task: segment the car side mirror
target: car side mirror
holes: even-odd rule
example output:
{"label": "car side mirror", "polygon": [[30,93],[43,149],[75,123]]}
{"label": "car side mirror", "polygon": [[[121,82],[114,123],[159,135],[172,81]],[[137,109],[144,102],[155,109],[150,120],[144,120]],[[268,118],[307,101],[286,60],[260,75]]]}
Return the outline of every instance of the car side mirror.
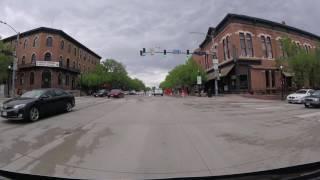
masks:
{"label": "car side mirror", "polygon": [[43,95],[39,97],[41,98],[39,99],[43,100],[49,98],[49,96],[47,95]]}

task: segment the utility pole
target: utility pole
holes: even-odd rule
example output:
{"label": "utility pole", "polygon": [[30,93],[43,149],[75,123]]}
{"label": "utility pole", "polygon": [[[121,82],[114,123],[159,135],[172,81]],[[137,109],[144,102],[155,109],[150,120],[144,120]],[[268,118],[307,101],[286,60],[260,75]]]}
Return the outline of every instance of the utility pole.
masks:
{"label": "utility pole", "polygon": [[215,92],[215,96],[218,96],[219,92],[218,91],[219,87],[218,89],[219,72],[218,63],[219,65],[218,59],[216,57],[215,52],[213,55],[213,60],[212,58],[214,72],[215,78],[214,82]]}
{"label": "utility pole", "polygon": [[280,65],[280,70],[281,76],[280,74],[281,78],[281,100],[284,100],[284,84],[283,71],[283,67],[284,66]]}
{"label": "utility pole", "polygon": [[10,25],[5,22],[0,20],[0,23],[7,25],[10,28],[17,34],[16,37],[16,41],[17,41],[15,50],[14,55],[13,65],[12,70],[12,90],[11,88],[12,93],[12,97],[15,97],[15,82],[16,74],[17,66],[18,58],[17,51],[19,47],[19,37],[20,33],[17,31]]}

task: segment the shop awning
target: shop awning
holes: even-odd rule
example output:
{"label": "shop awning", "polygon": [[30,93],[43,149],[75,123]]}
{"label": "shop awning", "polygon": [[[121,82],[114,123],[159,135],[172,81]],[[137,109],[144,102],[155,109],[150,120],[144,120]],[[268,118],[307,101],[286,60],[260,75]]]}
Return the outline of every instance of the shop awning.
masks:
{"label": "shop awning", "polygon": [[[221,68],[220,69],[220,77],[224,77],[228,75],[233,68],[234,66],[234,64]],[[215,72],[211,72],[207,74],[207,79],[210,80],[216,79],[216,75]]]}
{"label": "shop awning", "polygon": [[284,76],[289,77],[293,77],[294,75],[294,73],[286,72],[282,72]]}
{"label": "shop awning", "polygon": [[207,80],[211,80],[215,79],[215,73],[213,72],[211,72],[207,74]]}
{"label": "shop awning", "polygon": [[234,66],[234,64],[221,68],[220,73],[220,77],[224,77],[228,75]]}

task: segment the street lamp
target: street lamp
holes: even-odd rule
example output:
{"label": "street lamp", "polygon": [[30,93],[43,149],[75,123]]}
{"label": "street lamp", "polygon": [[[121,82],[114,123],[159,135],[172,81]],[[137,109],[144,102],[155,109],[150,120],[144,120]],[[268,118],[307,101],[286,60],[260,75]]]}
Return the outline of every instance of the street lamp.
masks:
{"label": "street lamp", "polygon": [[17,43],[14,54],[14,57],[12,71],[12,96],[15,97],[15,81],[17,66],[18,57],[17,56],[17,52],[19,44],[19,34],[21,34],[12,27],[12,26],[5,22],[0,20],[0,24],[1,23],[8,26],[10,28],[14,31],[17,35],[16,39]]}
{"label": "street lamp", "polygon": [[281,78],[281,100],[285,99],[284,98],[284,86],[283,71],[283,65],[280,65],[280,69],[281,75],[280,74]]}

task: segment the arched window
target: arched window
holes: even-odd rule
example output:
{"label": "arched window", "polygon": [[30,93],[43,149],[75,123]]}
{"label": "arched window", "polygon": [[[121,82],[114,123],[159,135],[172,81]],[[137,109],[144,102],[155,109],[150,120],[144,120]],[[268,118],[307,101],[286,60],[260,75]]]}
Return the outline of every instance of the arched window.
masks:
{"label": "arched window", "polygon": [[28,45],[28,40],[26,38],[24,41],[24,46],[23,44],[24,49],[26,49]]}
{"label": "arched window", "polygon": [[48,52],[47,52],[44,57],[44,60],[47,61],[51,61],[51,54]]}
{"label": "arched window", "polygon": [[244,33],[239,33],[240,38],[240,42],[241,56],[247,56],[246,45],[245,41],[245,37]]}
{"label": "arched window", "polygon": [[24,65],[25,63],[25,55],[24,57],[23,55],[21,64]]}
{"label": "arched window", "polygon": [[38,37],[35,37],[33,41],[33,47],[38,47]]}
{"label": "arched window", "polygon": [[61,40],[60,45],[61,50],[65,49],[64,48],[64,42],[65,41]]}
{"label": "arched window", "polygon": [[71,44],[69,44],[68,47],[68,53],[71,53]]}
{"label": "arched window", "polygon": [[66,63],[67,68],[69,68],[70,62],[69,57],[67,60],[67,65]]}
{"label": "arched window", "polygon": [[254,54],[253,49],[252,38],[251,34],[247,33],[246,35],[246,39],[247,51],[247,56],[252,57],[253,57],[253,52]]}
{"label": "arched window", "polygon": [[36,55],[34,54],[32,54],[31,61],[32,64],[35,64],[36,62]]}
{"label": "arched window", "polygon": [[53,41],[52,37],[47,37],[46,44],[47,47],[52,47]]}
{"label": "arched window", "polygon": [[78,55],[77,54],[77,50],[75,46],[74,48],[74,56]]}
{"label": "arched window", "polygon": [[62,75],[63,74],[59,73],[58,78],[58,85],[61,85],[62,83]]}
{"label": "arched window", "polygon": [[33,85],[34,83],[34,72],[31,72],[30,75],[30,85]]}
{"label": "arched window", "polygon": [[267,58],[268,56],[267,47],[266,43],[266,39],[265,36],[261,36],[261,40],[262,48],[263,56]]}
{"label": "arched window", "polygon": [[268,58],[273,58],[272,47],[271,38],[269,37],[267,37],[266,42],[267,46]]}
{"label": "arched window", "polygon": [[227,52],[226,44],[227,44],[225,39],[223,39],[223,48],[224,54],[223,52],[224,56],[224,60],[228,59],[227,58],[226,54]]}

